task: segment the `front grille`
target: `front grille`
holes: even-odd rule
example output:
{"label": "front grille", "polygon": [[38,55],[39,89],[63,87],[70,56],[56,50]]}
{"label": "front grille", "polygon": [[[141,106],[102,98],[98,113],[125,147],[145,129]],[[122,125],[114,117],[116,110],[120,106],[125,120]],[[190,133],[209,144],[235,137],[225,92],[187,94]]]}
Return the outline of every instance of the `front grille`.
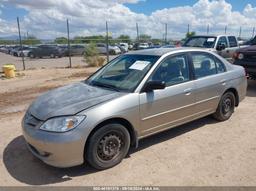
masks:
{"label": "front grille", "polygon": [[25,121],[24,119],[25,124],[30,125],[28,126],[36,127],[41,121],[28,112],[27,112],[25,116]]}
{"label": "front grille", "polygon": [[251,62],[256,62],[256,54],[246,54],[245,53],[244,58],[243,60]]}

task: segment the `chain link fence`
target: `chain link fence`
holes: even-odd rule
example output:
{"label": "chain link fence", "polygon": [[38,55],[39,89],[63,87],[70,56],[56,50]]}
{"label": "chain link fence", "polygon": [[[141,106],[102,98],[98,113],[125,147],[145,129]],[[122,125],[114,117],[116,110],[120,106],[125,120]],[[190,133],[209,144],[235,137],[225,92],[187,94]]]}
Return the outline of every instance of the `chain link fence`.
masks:
{"label": "chain link fence", "polygon": [[[50,39],[40,39],[34,34],[29,34],[29,29],[23,27],[18,18],[17,19],[17,38],[9,39],[0,39],[0,65],[1,69],[4,64],[14,64],[18,70],[22,70],[36,68],[70,67],[83,67],[87,66],[84,56],[86,48],[90,43],[96,45],[102,58],[103,58],[107,61],[114,58],[119,54],[121,54],[136,48],[137,43],[146,43],[150,46],[159,47],[168,44],[180,44],[181,41],[185,39],[187,33],[193,32],[199,35],[215,35],[224,34],[237,36],[239,40],[247,40],[255,36],[255,27],[247,27],[243,26],[239,27],[221,25],[221,26],[206,24],[205,27],[199,26],[193,26],[192,24],[177,26],[168,25],[167,23],[163,23],[162,32],[161,29],[156,32],[157,35],[152,35],[144,33],[143,31],[148,31],[142,23],[134,23],[134,32],[135,36],[129,36],[129,34],[121,34],[118,36],[113,36],[111,30],[111,23],[106,22],[105,28],[105,32],[89,36],[80,36],[72,34],[72,25],[68,19],[65,25],[66,30],[66,34],[61,36]],[[54,46],[62,50],[61,56],[49,52],[47,57],[32,55],[27,52],[39,45],[48,45],[49,51],[53,49]],[[116,51],[116,49],[120,49],[120,51]],[[176,33],[178,29],[180,32]]]}

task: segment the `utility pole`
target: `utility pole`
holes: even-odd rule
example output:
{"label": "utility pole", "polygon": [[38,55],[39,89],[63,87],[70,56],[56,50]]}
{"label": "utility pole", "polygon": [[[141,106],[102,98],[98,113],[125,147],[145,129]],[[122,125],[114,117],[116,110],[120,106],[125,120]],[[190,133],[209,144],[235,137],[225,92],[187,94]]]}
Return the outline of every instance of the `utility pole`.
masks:
{"label": "utility pole", "polygon": [[225,26],[225,35],[227,32],[227,26]]}
{"label": "utility pole", "polygon": [[165,44],[167,44],[168,38],[167,40],[168,36],[168,26],[166,22],[165,27]]}
{"label": "utility pole", "polygon": [[108,23],[106,20],[106,44],[107,58],[107,62],[109,62],[109,32],[108,27]]}
{"label": "utility pole", "polygon": [[239,34],[239,38],[241,38],[242,31],[242,27],[240,26]]}
{"label": "utility pole", "polygon": [[254,38],[255,32],[255,27],[253,27],[252,38]]}
{"label": "utility pole", "polygon": [[209,27],[209,23],[207,26],[207,36],[209,33],[209,29],[210,31]]}
{"label": "utility pole", "polygon": [[191,33],[190,32],[190,24],[188,24],[187,30],[187,34]]}
{"label": "utility pole", "polygon": [[137,41],[141,40],[139,38],[139,28],[138,23],[136,23],[136,27],[137,35]]}
{"label": "utility pole", "polygon": [[19,17],[17,17],[17,23],[18,27],[19,39],[20,46],[21,48],[22,56],[23,70],[25,70],[26,69],[25,64],[24,58],[23,49],[22,43],[21,36],[20,26]]}
{"label": "utility pole", "polygon": [[68,43],[68,47],[69,61],[69,67],[72,68],[72,64],[70,50],[70,34],[69,25],[69,21],[67,18],[67,31]]}

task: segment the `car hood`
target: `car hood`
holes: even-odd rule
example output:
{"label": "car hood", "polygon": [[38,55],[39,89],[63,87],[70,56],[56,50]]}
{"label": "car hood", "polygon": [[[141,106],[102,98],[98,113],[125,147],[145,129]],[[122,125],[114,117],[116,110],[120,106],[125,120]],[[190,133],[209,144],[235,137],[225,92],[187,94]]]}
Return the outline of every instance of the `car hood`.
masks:
{"label": "car hood", "polygon": [[237,51],[243,53],[248,52],[256,52],[256,45],[252,46],[248,46],[240,49]]}
{"label": "car hood", "polygon": [[90,86],[82,82],[70,85],[55,89],[44,94],[37,98],[31,105],[28,110],[29,113],[40,120],[44,121],[52,117],[70,115],[74,115],[80,112],[96,105],[119,97],[126,94],[126,93],[117,92],[95,87]]}

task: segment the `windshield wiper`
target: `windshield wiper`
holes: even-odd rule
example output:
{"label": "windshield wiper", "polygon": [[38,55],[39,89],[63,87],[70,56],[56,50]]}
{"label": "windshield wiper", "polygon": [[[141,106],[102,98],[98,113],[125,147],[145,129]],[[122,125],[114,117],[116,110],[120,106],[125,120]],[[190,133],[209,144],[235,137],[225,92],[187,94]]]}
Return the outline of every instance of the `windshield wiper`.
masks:
{"label": "windshield wiper", "polygon": [[90,83],[91,85],[104,88],[109,89],[120,92],[120,90],[115,86],[107,84],[105,84],[98,82],[93,81],[93,82]]}

